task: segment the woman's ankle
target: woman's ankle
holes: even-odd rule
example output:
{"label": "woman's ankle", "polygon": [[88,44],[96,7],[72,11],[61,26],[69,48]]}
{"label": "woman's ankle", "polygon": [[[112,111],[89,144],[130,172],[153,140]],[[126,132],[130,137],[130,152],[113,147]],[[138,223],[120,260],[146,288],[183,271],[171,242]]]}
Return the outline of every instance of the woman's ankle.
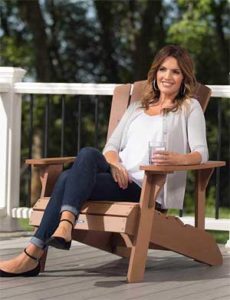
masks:
{"label": "woman's ankle", "polygon": [[63,211],[61,215],[60,222],[63,222],[65,220],[67,222],[71,222],[68,224],[72,224],[72,227],[74,227],[75,223],[76,217],[72,212],[68,211]]}
{"label": "woman's ankle", "polygon": [[30,242],[26,248],[26,252],[30,255],[36,257],[38,259],[40,259],[44,252],[44,250],[35,245],[31,243]]}

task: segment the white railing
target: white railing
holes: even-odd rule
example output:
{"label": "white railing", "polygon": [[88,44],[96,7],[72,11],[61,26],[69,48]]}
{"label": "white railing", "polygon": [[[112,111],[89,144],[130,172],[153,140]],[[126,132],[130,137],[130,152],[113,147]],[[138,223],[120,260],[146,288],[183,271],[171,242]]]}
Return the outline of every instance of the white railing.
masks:
{"label": "white railing", "polygon": [[[0,67],[0,131],[1,135],[0,160],[0,226],[2,231],[11,231],[17,228],[16,218],[28,218],[31,212],[31,208],[27,208],[19,207],[20,158],[21,124],[21,94],[45,94],[78,95],[112,95],[114,88],[119,84],[63,83],[46,83],[20,82],[25,74],[25,70],[16,68],[8,68]],[[224,219],[216,220],[212,218],[206,218],[206,229],[217,230],[230,231],[230,220]],[[218,97],[230,98],[230,86],[209,85],[212,91],[212,98]],[[182,217],[183,222],[190,224],[194,224],[194,218]],[[230,237],[227,244],[230,248]]]}

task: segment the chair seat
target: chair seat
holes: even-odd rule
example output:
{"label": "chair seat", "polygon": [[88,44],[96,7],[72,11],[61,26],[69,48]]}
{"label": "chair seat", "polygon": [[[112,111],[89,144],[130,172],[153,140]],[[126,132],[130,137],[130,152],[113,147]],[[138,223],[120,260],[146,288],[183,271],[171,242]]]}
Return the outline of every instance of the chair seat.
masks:
{"label": "chair seat", "polygon": [[[138,203],[126,202],[99,201],[98,201],[88,201],[82,208],[82,209],[77,222],[74,229],[85,230],[90,230],[110,232],[116,232],[125,233],[130,235],[134,235],[138,221],[139,211],[140,207],[139,207]],[[45,197],[39,199],[34,206],[33,209],[30,220],[30,225],[39,226],[45,209],[49,201],[50,197]]]}

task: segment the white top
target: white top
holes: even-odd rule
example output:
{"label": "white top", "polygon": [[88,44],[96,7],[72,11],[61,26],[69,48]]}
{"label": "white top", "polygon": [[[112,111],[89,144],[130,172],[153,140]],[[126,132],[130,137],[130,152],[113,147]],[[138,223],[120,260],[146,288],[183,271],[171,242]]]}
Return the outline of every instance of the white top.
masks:
{"label": "white top", "polygon": [[143,181],[144,175],[144,171],[139,168],[140,165],[147,165],[149,162],[148,147],[149,141],[162,141],[162,124],[163,124],[161,115],[151,116],[142,111],[142,113],[135,118],[130,125],[127,134],[127,143],[125,147],[119,154],[122,163],[128,172],[130,178],[141,187]]}
{"label": "white top", "polygon": [[[184,154],[196,151],[200,153],[202,159],[201,163],[207,162],[208,158],[208,151],[206,137],[206,129],[204,115],[201,107],[198,101],[192,98],[186,100],[181,109],[176,112],[170,112],[166,115],[163,116],[163,126],[162,130],[163,138],[166,143],[166,150]],[[110,151],[115,151],[119,153],[125,149],[128,141],[128,136],[127,134],[131,123],[135,119],[143,112],[143,108],[141,107],[141,103],[138,101],[131,104],[128,108],[103,149],[103,153]],[[162,204],[163,208],[177,208],[181,209],[183,205],[186,181],[186,172],[180,172],[182,171],[167,175],[166,182],[164,186],[164,196]],[[138,145],[138,140],[136,142]]]}

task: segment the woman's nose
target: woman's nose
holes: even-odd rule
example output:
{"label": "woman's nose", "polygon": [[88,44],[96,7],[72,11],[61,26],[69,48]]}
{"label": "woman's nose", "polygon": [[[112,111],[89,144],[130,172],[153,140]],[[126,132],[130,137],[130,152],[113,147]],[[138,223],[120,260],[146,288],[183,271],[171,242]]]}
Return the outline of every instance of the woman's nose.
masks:
{"label": "woman's nose", "polygon": [[171,75],[171,71],[169,70],[167,70],[164,75],[165,75],[166,80],[167,79],[170,79],[172,74]]}

